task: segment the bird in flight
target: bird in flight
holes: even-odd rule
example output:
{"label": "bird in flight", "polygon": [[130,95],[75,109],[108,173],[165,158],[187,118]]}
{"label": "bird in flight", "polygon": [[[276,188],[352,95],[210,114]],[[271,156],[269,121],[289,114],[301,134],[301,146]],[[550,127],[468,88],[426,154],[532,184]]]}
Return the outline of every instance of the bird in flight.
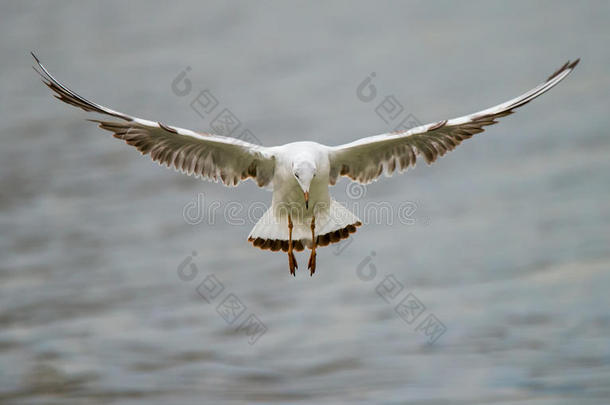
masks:
{"label": "bird in flight", "polygon": [[473,135],[484,131],[484,127],[497,123],[497,119],[508,115],[558,84],[572,71],[579,61],[567,62],[543,82],[524,94],[498,105],[469,115],[419,126],[411,129],[371,136],[338,146],[328,146],[313,142],[296,142],[278,146],[264,147],[233,138],[180,128],[160,122],[143,119],[119,112],[90,101],[71,90],[53,77],[32,52],[38,68],[34,68],[59,100],[89,112],[94,112],[110,117],[104,120],[90,119],[104,129],[162,165],[173,168],[183,173],[222,183],[227,186],[236,186],[249,178],[258,185],[272,190],[272,205],[255,225],[248,237],[248,241],[258,248],[287,252],[290,274],[294,275],[298,265],[293,252],[311,249],[308,266],[312,276],[316,269],[316,249],[349,237],[362,223],[358,217],[330,197],[329,189],[341,175],[361,184],[367,184],[376,180],[383,174],[389,177],[396,171],[400,173],[415,165],[417,158],[423,158],[428,165]]}

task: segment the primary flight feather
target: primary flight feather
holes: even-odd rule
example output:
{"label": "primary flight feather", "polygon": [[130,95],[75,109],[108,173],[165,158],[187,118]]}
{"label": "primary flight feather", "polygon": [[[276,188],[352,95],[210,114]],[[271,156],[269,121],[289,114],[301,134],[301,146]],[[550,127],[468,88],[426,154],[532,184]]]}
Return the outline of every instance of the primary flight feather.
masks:
{"label": "primary flight feather", "polygon": [[298,266],[292,250],[302,251],[306,246],[311,249],[308,267],[312,276],[316,268],[316,248],[347,238],[362,223],[355,215],[330,197],[329,186],[335,184],[339,176],[345,176],[354,181],[365,184],[374,181],[382,174],[389,176],[396,171],[402,172],[415,164],[419,156],[429,164],[473,135],[484,131],[484,127],[497,123],[497,119],[508,115],[555,86],[569,74],[578,63],[579,59],[565,64],[538,86],[520,96],[498,105],[469,115],[424,125],[407,130],[372,136],[339,146],[328,146],[312,142],[298,142],[272,147],[264,147],[233,138],[185,129],[128,115],[94,103],[77,94],[55,79],[32,52],[43,81],[55,94],[59,100],[87,111],[109,116],[109,120],[91,120],[155,161],[187,174],[222,182],[229,187],[251,178],[259,186],[273,188],[272,205],[250,232],[248,240],[258,247],[275,251],[284,250],[288,255],[290,273],[294,275]]}

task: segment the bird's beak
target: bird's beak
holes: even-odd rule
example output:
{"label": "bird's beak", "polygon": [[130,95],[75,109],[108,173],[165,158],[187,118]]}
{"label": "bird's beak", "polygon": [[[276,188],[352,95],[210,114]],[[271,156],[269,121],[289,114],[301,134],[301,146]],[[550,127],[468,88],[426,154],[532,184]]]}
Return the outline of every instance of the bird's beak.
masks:
{"label": "bird's beak", "polygon": [[307,210],[308,210],[309,194],[309,192],[307,191],[305,192],[304,193],[305,205]]}

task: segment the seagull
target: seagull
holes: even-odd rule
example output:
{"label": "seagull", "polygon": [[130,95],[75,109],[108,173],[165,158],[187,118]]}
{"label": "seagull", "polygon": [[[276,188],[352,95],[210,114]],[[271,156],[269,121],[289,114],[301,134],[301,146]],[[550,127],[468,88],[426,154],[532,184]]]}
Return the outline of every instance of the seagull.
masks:
{"label": "seagull", "polygon": [[249,232],[248,240],[256,247],[276,252],[280,250],[287,253],[290,274],[294,276],[298,265],[293,252],[310,249],[308,268],[312,277],[316,269],[316,249],[350,237],[363,222],[355,215],[330,197],[329,188],[342,176],[361,184],[367,184],[377,180],[383,174],[388,178],[395,172],[401,173],[414,166],[419,156],[429,165],[465,140],[513,112],[549,90],[570,74],[579,61],[567,62],[542,83],[525,93],[508,101],[472,114],[419,126],[414,128],[371,136],[338,146],[330,146],[308,141],[289,143],[281,146],[265,147],[229,137],[181,128],[160,122],[138,118],[92,102],[79,95],[54,78],[42,64],[36,55],[32,53],[36,63],[34,69],[59,100],[88,112],[93,112],[109,117],[105,120],[88,119],[156,162],[186,174],[221,183],[227,186],[235,186],[250,179],[259,186],[272,190],[272,205]]}

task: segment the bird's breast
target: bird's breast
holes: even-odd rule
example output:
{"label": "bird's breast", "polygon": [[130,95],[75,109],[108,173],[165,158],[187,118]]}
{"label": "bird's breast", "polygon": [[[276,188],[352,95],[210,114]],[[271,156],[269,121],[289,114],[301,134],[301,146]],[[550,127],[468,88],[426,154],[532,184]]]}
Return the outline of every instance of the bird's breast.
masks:
{"label": "bird's breast", "polygon": [[315,214],[328,211],[330,207],[330,198],[328,186],[328,182],[321,179],[314,178],[310,186],[308,208],[306,207],[304,193],[296,180],[292,175],[290,179],[284,179],[280,182],[274,181],[274,186],[272,204],[276,216],[284,217],[290,214],[293,220],[298,220],[310,218]]}

